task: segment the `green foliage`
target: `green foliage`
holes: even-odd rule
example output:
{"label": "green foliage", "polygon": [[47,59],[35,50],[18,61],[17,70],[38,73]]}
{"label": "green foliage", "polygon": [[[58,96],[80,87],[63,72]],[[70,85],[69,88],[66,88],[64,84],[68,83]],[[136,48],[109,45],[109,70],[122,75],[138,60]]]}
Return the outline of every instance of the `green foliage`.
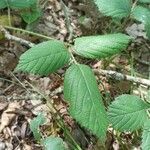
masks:
{"label": "green foliage", "polygon": [[63,42],[61,42],[56,40],[52,40],[50,41],[44,42],[37,45],[25,52],[20,58],[19,63],[16,69],[19,70],[31,73],[43,75],[47,75],[53,72],[62,67],[69,61],[70,57],[69,53],[66,48]]}
{"label": "green foliage", "polygon": [[133,18],[139,21],[144,23],[144,24],[148,22],[150,17],[150,10],[147,8],[140,6],[136,6],[133,11],[132,14]]}
{"label": "green foliage", "polygon": [[22,12],[21,15],[21,16],[25,22],[29,24],[35,21],[41,16],[41,12],[39,8],[33,8],[27,11]]}
{"label": "green foliage", "polygon": [[142,140],[142,146],[141,144],[142,150],[150,150],[150,120],[146,121],[148,122],[145,122],[143,129]]}
{"label": "green foliage", "polygon": [[64,95],[65,99],[69,102],[70,106],[70,114],[83,126],[90,130],[95,134],[102,139],[104,139],[106,135],[106,132],[108,124],[107,117],[104,105],[103,104],[101,95],[99,92],[98,86],[96,82],[96,80],[92,71],[88,66],[79,64],[75,64],[70,67],[67,71],[65,75],[64,84]]}
{"label": "green foliage", "polygon": [[147,34],[147,36],[150,40],[150,19],[149,21],[150,15],[150,9],[140,6],[136,6],[133,11],[132,14],[133,18],[143,23],[144,23],[146,32]]}
{"label": "green foliage", "polygon": [[150,3],[150,0],[138,0],[138,2],[145,3]]}
{"label": "green foliage", "polygon": [[133,95],[129,95],[125,94],[126,95],[122,95],[116,98],[114,102],[109,106],[108,115],[108,117],[114,128],[120,131],[132,131],[138,129],[144,125],[145,121],[147,121],[148,117],[146,111],[149,107],[150,109],[150,105],[149,105],[141,100],[139,97]]}
{"label": "green foliage", "polygon": [[3,3],[5,2],[5,7],[9,6],[10,8],[15,9],[21,9],[28,8],[36,4],[37,0],[0,0],[4,2]]}
{"label": "green foliage", "polygon": [[91,59],[99,58],[97,59],[108,57],[121,52],[121,50],[126,48],[130,40],[129,36],[123,34],[117,33],[119,34],[114,34],[98,36],[90,36],[78,38],[75,39],[75,50],[77,53],[78,54],[87,58],[93,58]]}
{"label": "green foliage", "polygon": [[8,7],[12,9],[28,9],[23,11],[22,11],[21,15],[24,21],[29,24],[30,23],[34,22],[36,20],[41,16],[41,12],[39,8],[37,6],[38,0],[0,0],[0,9],[2,9]]}
{"label": "green foliage", "polygon": [[43,146],[44,144],[45,150],[65,150],[65,145],[64,147],[63,140],[60,138],[51,136],[46,138],[42,141]]}
{"label": "green foliage", "polygon": [[7,2],[6,4],[5,0],[0,0],[0,9],[2,9],[6,7],[7,7]]}
{"label": "green foliage", "polygon": [[31,120],[30,124],[30,128],[33,133],[35,140],[40,141],[41,139],[41,134],[39,130],[40,125],[43,125],[45,122],[45,116],[44,118],[43,114],[39,114],[37,117],[32,120]]}
{"label": "green foliage", "polygon": [[[103,140],[105,139],[108,125],[108,119],[114,128],[120,131],[132,131],[144,127],[142,145],[143,150],[150,150],[150,145],[148,141],[150,140],[150,122],[148,119],[147,111],[150,107],[150,104],[143,101],[138,97],[133,95],[122,95],[116,98],[114,102],[109,106],[108,113],[106,113],[101,94],[100,94],[96,80],[92,71],[88,66],[77,63],[72,55],[73,63],[65,73],[64,84],[64,96],[66,101],[68,101],[70,107],[69,108],[70,113],[74,119],[93,133]],[[16,69],[26,72],[43,75],[47,75],[54,72],[58,69],[62,67],[69,62],[70,58],[70,54],[64,43],[57,40],[53,40],[44,42],[37,45],[30,49],[21,56],[19,62]],[[122,50],[126,49],[131,39],[130,37],[124,34],[119,33],[117,34],[113,34],[93,36],[81,37],[75,39],[75,52],[79,55],[87,58],[96,59],[101,59],[106,57],[110,57],[121,52]],[[132,6],[132,0],[93,0],[99,9],[104,15],[109,16],[116,20],[121,24],[122,18],[130,16],[130,20],[131,18],[144,23],[146,32],[148,37],[150,38],[150,12],[149,8],[144,7],[140,6]],[[29,24],[36,20],[40,15],[40,10],[32,4],[37,4],[37,0],[27,0],[23,1],[17,0],[9,0],[7,5],[5,0],[0,0],[0,9],[9,6],[11,8],[23,9],[28,10],[21,14],[25,22]],[[62,139],[53,137],[48,137],[42,142],[46,149],[46,150],[50,150],[57,149],[65,150]],[[31,121],[30,126],[36,140],[39,141],[41,140],[41,134],[39,131],[39,126],[45,122],[44,116],[40,115]],[[137,2],[145,3],[149,3],[149,0],[140,0]]]}
{"label": "green foliage", "polygon": [[100,12],[102,12],[104,15],[118,18],[121,18],[129,16],[131,11],[132,1],[130,0],[94,0]]}
{"label": "green foliage", "polygon": [[148,38],[150,39],[150,22],[147,22],[145,25],[145,30]]}

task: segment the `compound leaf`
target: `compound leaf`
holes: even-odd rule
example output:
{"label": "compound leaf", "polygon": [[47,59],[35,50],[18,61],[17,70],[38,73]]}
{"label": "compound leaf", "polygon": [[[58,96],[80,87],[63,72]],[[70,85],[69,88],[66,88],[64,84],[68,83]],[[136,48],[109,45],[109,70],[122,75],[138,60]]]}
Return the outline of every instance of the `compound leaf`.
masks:
{"label": "compound leaf", "polygon": [[145,122],[143,130],[142,139],[142,146],[141,144],[142,150],[150,150],[150,120],[149,120]]}
{"label": "compound leaf", "polygon": [[130,40],[130,37],[126,35],[118,33],[119,34],[114,34],[95,36],[91,36],[76,38],[75,41],[75,51],[80,55],[87,58],[93,58],[91,59],[99,58],[97,59],[108,57],[121,52],[121,50],[126,48]]}
{"label": "compound leaf", "polygon": [[43,144],[45,149],[43,150],[65,150],[65,145],[64,147],[63,140],[60,138],[51,136],[46,138],[42,141],[42,145]]}
{"label": "compound leaf", "polygon": [[114,128],[120,131],[132,131],[138,129],[143,126],[144,122],[148,119],[146,111],[149,107],[150,109],[150,105],[149,105],[141,100],[139,97],[133,95],[129,95],[125,94],[126,95],[122,95],[116,98],[114,102],[109,106],[108,115],[108,117]]}
{"label": "compound leaf", "polygon": [[69,61],[70,57],[69,53],[63,42],[61,42],[56,40],[52,40],[50,41],[44,42],[37,45],[33,47],[27,51],[23,54],[21,56],[18,64],[16,70],[19,70],[31,73],[43,75],[48,75],[48,74],[53,72],[62,67]]}
{"label": "compound leaf", "polygon": [[65,99],[69,102],[70,106],[70,113],[81,125],[85,127],[91,131],[96,135],[102,139],[104,139],[106,135],[107,125],[108,127],[108,121],[107,116],[104,105],[103,106],[102,98],[97,85],[95,77],[92,71],[88,66],[79,64],[75,64],[70,67],[67,71],[65,75],[64,84],[64,95]]}
{"label": "compound leaf", "polygon": [[35,118],[32,120],[31,120],[30,124],[30,128],[33,133],[35,140],[40,141],[41,139],[41,134],[39,130],[40,125],[43,125],[45,122],[45,118],[42,113],[40,114]]}
{"label": "compound leaf", "polygon": [[144,24],[148,22],[149,22],[150,14],[150,9],[140,6],[136,6],[133,10],[132,15],[132,17],[138,21],[145,23]]}
{"label": "compound leaf", "polygon": [[102,12],[104,15],[114,17],[121,18],[129,16],[130,12],[131,12],[131,8],[132,4],[131,0],[94,0],[100,12]]}

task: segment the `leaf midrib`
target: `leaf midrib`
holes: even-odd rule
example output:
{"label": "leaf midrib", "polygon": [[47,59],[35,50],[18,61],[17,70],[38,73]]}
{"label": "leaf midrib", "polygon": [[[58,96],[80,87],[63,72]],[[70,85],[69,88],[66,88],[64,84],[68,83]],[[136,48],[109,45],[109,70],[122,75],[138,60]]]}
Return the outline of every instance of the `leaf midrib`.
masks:
{"label": "leaf midrib", "polygon": [[[24,59],[28,62],[25,63],[30,63],[27,61],[33,62],[31,61],[35,61],[44,57],[52,57],[54,55],[60,55],[62,53],[66,53],[67,55],[67,52],[65,51],[64,51],[57,53],[53,54],[53,53],[47,55],[41,56],[36,57],[38,58],[33,59],[31,58],[27,60],[28,59],[24,58],[22,58],[22,62],[23,60]],[[31,59],[33,60],[30,60]]]}
{"label": "leaf midrib", "polygon": [[[89,95],[90,93],[90,98],[94,107],[95,108],[95,105],[91,97],[92,95],[87,83],[85,76],[82,70],[78,64],[77,65],[82,75],[85,82],[86,86],[88,90]],[[97,118],[100,118],[97,116],[97,112],[96,115],[95,119],[96,118],[96,122],[98,122],[98,125],[101,126],[99,120]],[[101,131],[104,133],[104,131],[102,129]],[[98,96],[97,98],[99,99]],[[97,109],[95,109],[95,110],[96,110]]]}

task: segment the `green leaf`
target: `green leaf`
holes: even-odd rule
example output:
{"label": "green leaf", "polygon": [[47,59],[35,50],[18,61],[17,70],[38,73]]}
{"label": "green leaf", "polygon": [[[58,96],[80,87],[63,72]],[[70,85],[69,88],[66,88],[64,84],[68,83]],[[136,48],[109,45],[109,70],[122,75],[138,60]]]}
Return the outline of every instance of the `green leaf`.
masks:
{"label": "green leaf", "polygon": [[32,120],[31,120],[30,124],[30,128],[33,133],[35,140],[40,141],[41,139],[41,134],[39,130],[39,126],[44,124],[46,120],[45,119],[45,118],[42,113],[40,114],[35,118]]}
{"label": "green leaf", "polygon": [[133,10],[132,13],[132,17],[138,21],[143,22],[145,25],[148,21],[149,23],[150,13],[150,9],[140,6],[136,6]]}
{"label": "green leaf", "polygon": [[39,1],[35,0],[8,0],[8,3],[11,8],[16,9],[17,8],[18,9],[22,9],[31,7],[35,5],[37,5],[35,4]]}
{"label": "green leaf", "polygon": [[145,3],[150,3],[150,0],[138,0],[138,2]]}
{"label": "green leaf", "polygon": [[150,150],[150,120],[149,120],[145,122],[143,130],[142,139],[142,146],[141,144],[142,150]]}
{"label": "green leaf", "polygon": [[148,38],[150,39],[150,21],[146,23],[145,26],[145,30]]}
{"label": "green leaf", "polygon": [[64,147],[63,140],[60,138],[51,136],[49,137],[48,137],[42,141],[43,146],[44,144],[45,149],[43,150],[65,150],[65,145]]}
{"label": "green leaf", "polygon": [[144,102],[138,97],[133,95],[129,95],[125,94],[126,95],[122,95],[116,98],[114,102],[109,106],[108,115],[109,119],[112,124],[112,126],[116,129],[120,131],[132,131],[138,129],[143,126],[144,122],[148,119],[146,111],[149,107],[150,109],[150,105],[149,105]]}
{"label": "green leaf", "polygon": [[38,9],[34,9],[26,12],[21,13],[21,16],[26,23],[30,24],[35,21],[41,16],[41,12],[40,9],[36,8]]}
{"label": "green leaf", "polygon": [[21,56],[18,64],[16,70],[19,70],[31,73],[43,75],[47,75],[50,73],[54,72],[58,69],[62,67],[69,61],[70,57],[70,55],[68,51],[63,42],[61,42],[56,40],[52,40],[50,41],[44,42],[37,45],[33,47],[27,51],[23,54]]}
{"label": "green leaf", "polygon": [[142,22],[142,24],[143,22],[145,26],[145,30],[147,34],[147,36],[150,40],[150,19],[149,21],[150,15],[150,9],[140,6],[136,6],[133,11],[132,13],[132,17],[138,21]]}
{"label": "green leaf", "polygon": [[121,18],[129,16],[131,11],[132,1],[130,0],[94,0],[100,12],[102,12],[104,15],[114,17]]}
{"label": "green leaf", "polygon": [[97,85],[95,77],[92,71],[88,66],[79,64],[75,64],[77,65],[72,65],[67,71],[65,75],[64,84],[64,95],[65,99],[69,102],[70,106],[70,114],[83,126],[90,130],[94,134],[103,139],[105,138],[108,124],[107,116],[104,105],[103,106],[102,98]]}
{"label": "green leaf", "polygon": [[0,9],[6,8],[7,6],[7,4],[5,0],[0,0]]}
{"label": "green leaf", "polygon": [[109,57],[113,55],[121,52],[121,50],[126,48],[130,40],[130,37],[126,35],[118,33],[119,34],[112,34],[96,36],[90,36],[78,38],[75,39],[75,50],[77,53],[78,54],[84,57],[89,58],[95,59],[96,58],[100,59],[101,58]]}

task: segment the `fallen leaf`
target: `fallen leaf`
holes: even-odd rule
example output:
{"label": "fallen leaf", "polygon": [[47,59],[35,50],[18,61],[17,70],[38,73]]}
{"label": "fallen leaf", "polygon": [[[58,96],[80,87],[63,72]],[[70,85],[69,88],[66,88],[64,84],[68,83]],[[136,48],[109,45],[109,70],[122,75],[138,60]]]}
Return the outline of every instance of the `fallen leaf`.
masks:
{"label": "fallen leaf", "polygon": [[2,132],[5,127],[9,125],[16,115],[14,112],[21,107],[19,103],[20,102],[13,102],[9,104],[7,110],[5,110],[2,114],[1,119],[0,130],[0,134]]}

